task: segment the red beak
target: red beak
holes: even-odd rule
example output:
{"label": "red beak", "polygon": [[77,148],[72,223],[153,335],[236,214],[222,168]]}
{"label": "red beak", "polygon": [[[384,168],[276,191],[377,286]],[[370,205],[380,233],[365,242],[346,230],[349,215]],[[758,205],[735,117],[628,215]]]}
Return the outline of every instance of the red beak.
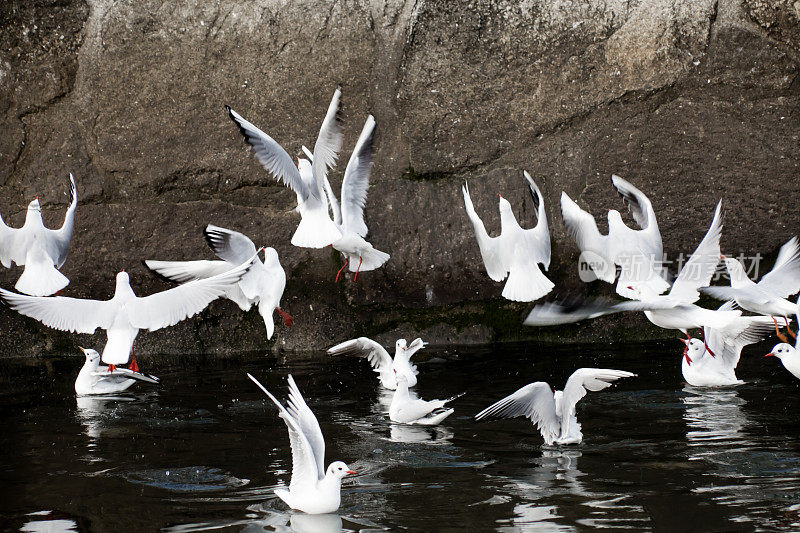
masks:
{"label": "red beak", "polygon": [[690,339],[683,338],[679,338],[679,340],[685,344],[687,346],[689,345]]}
{"label": "red beak", "polygon": [[345,473],[352,475],[356,474],[356,472],[352,470],[350,470]]}
{"label": "red beak", "polygon": [[726,258],[727,257],[723,254],[720,255],[721,259],[725,260]]}
{"label": "red beak", "polygon": [[766,353],[765,357],[775,356],[775,353],[771,352],[767,354]]}

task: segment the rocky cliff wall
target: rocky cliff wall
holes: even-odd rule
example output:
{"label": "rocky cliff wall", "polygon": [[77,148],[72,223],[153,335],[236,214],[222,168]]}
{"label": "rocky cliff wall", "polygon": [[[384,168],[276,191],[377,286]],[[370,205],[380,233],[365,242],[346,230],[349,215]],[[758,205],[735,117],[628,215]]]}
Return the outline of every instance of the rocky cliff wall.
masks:
{"label": "rocky cliff wall", "polygon": [[[674,336],[648,327],[643,317],[628,315],[557,330],[528,330],[519,325],[528,306],[502,301],[501,285],[486,278],[459,188],[468,179],[475,203],[490,232],[499,231],[496,192],[508,197],[524,226],[535,220],[520,171],[527,168],[542,187],[550,220],[554,255],[550,273],[561,295],[572,292],[609,293],[609,286],[583,285],[577,279],[577,252],[562,223],[558,203],[562,189],[602,220],[606,209],[622,207],[608,180],[614,171],[648,193],[658,214],[667,254],[690,252],[706,231],[716,199],[725,198],[727,214],[722,247],[728,253],[771,253],[800,227],[797,196],[800,137],[800,3],[785,0],[499,1],[202,1],[178,5],[157,0],[7,1],[0,12],[0,212],[9,225],[21,226],[26,205],[36,195],[42,196],[46,223],[59,225],[66,205],[67,172],[76,175],[80,200],[71,252],[63,271],[72,281],[63,294],[106,299],[113,293],[113,274],[126,268],[139,295],[168,287],[141,267],[140,260],[211,258],[200,231],[207,222],[233,228],[277,249],[289,278],[283,305],[297,319],[292,330],[279,325],[270,343],[256,311],[243,315],[232,302],[217,301],[199,318],[161,332],[141,335],[136,345],[141,353],[320,348],[352,335],[369,334],[384,339],[421,334],[436,343],[484,342],[521,339],[606,340],[636,336]],[[301,250],[288,244],[297,222],[294,193],[267,177],[224,112],[227,103],[269,133],[292,153],[312,143],[335,86],[342,85],[346,159],[368,112],[378,122],[377,149],[367,211],[371,242],[393,256],[383,269],[335,285],[333,279],[342,262],[332,250]],[[4,308],[0,309],[0,354],[23,355],[102,344],[102,338],[55,333]],[[0,269],[0,286],[11,287],[21,271]],[[341,182],[341,167],[333,176],[334,188]]]}

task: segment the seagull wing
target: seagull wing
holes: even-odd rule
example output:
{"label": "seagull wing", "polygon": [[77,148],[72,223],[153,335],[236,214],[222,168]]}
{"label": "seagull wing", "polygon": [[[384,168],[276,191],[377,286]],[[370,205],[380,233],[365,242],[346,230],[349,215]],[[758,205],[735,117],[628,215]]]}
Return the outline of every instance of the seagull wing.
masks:
{"label": "seagull wing", "polygon": [[323,435],[317,419],[306,403],[291,374],[288,376],[289,388],[289,397],[287,405],[287,410],[297,421],[304,435],[311,446],[318,472],[319,479],[324,478],[325,474],[324,458],[325,454],[325,444]]}
{"label": "seagull wing", "polygon": [[302,178],[298,169],[287,152],[272,138],[230,108],[226,106],[229,116],[238,126],[245,139],[252,148],[257,159],[267,171],[294,191],[305,202],[310,196],[322,202],[320,192],[307,184]]}
{"label": "seagull wing", "polygon": [[660,243],[661,238],[658,232],[658,227],[653,208],[648,198],[644,193],[624,179],[616,175],[612,175],[612,184],[618,192],[629,209],[634,219],[642,230],[654,230]]}
{"label": "seagull wing", "polygon": [[257,254],[255,245],[251,239],[241,233],[209,224],[204,230],[204,235],[209,246],[217,256],[233,265],[240,265],[247,261],[252,257]]}
{"label": "seagull wing", "polygon": [[312,172],[315,184],[311,189],[316,188],[316,198],[322,200],[324,193],[324,183],[328,169],[335,165],[342,143],[343,134],[340,119],[340,107],[341,89],[337,88],[329,105],[326,115],[320,128],[314,148],[312,163]]}
{"label": "seagull wing", "polygon": [[562,191],[561,200],[562,217],[569,232],[577,244],[581,252],[591,252],[598,255],[606,265],[598,265],[599,271],[594,270],[598,278],[612,284],[616,276],[615,269],[609,257],[609,245],[608,236],[600,234],[594,217],[579,207],[566,193]]}
{"label": "seagull wing", "polygon": [[56,230],[48,230],[49,238],[46,245],[48,254],[58,268],[62,267],[66,260],[68,253],[73,233],[74,220],[74,216],[77,205],[77,191],[74,179],[71,173],[69,174],[70,184],[70,204],[65,215],[64,221],[60,229]]}
{"label": "seagull wing", "polygon": [[342,211],[338,201],[331,186],[327,176],[326,176],[324,181],[325,191],[333,217],[333,219],[337,226],[342,226]]}
{"label": "seagull wing", "polygon": [[534,382],[523,387],[512,394],[502,399],[475,415],[475,420],[499,418],[511,418],[523,416],[530,419],[535,425],[547,442],[552,442],[559,436],[561,424],[556,412],[556,406],[552,388],[545,382]]}
{"label": "seagull wing", "polygon": [[232,266],[228,262],[219,260],[173,261],[146,260],[142,262],[147,268],[159,276],[169,281],[183,283],[198,279],[203,279],[218,275],[231,270]]}
{"label": "seagull wing", "polygon": [[735,300],[744,299],[758,304],[765,305],[769,303],[772,299],[769,294],[764,291],[760,290],[758,286],[753,285],[749,286],[734,288],[730,286],[713,286],[703,287],[698,290],[702,293],[719,300]]}
{"label": "seagull wing", "polygon": [[699,289],[708,286],[720,260],[720,241],[723,224],[722,201],[717,204],[712,222],[706,234],[702,240],[681,270],[670,291],[669,295],[679,301],[686,303],[695,303],[700,297]]}
{"label": "seagull wing", "polygon": [[366,237],[368,231],[364,218],[364,207],[366,202],[370,175],[372,167],[372,158],[374,147],[375,119],[369,114],[347,166],[342,184],[341,194],[342,204],[341,210],[343,228],[353,232],[362,237]]}
{"label": "seagull wing", "polygon": [[474,228],[480,251],[487,273],[492,280],[497,281],[502,281],[506,276],[508,272],[503,263],[501,256],[500,238],[489,236],[482,221],[475,211],[466,182],[462,188],[467,214]]}
{"label": "seagull wing", "polygon": [[527,171],[523,171],[523,174],[528,183],[532,198],[537,209],[537,225],[533,228],[526,231],[526,235],[531,242],[531,246],[535,251],[536,261],[543,264],[546,271],[549,267],[551,256],[551,246],[548,222],[547,220],[543,196],[540,190]]}
{"label": "seagull wing", "polygon": [[392,359],[389,353],[378,343],[366,337],[360,337],[360,338],[349,340],[332,347],[327,350],[328,355],[340,355],[366,357],[374,370],[379,373],[392,373]]}
{"label": "seagull wing", "polygon": [[300,493],[305,490],[315,488],[318,481],[324,476],[324,472],[320,473],[314,450],[303,429],[301,423],[289,409],[284,408],[276,398],[254,377],[248,373],[247,375],[273,402],[278,408],[280,416],[287,425],[292,453],[292,472],[290,484],[290,491]]}
{"label": "seagull wing", "polygon": [[796,236],[782,246],[780,250],[773,269],[762,278],[757,285],[771,294],[782,298],[786,298],[800,291],[800,245]]}
{"label": "seagull wing", "polygon": [[23,295],[0,289],[0,296],[11,308],[24,315],[38,320],[47,326],[63,331],[69,331],[79,333],[92,333],[98,328],[106,329],[110,328],[118,311],[117,305],[110,300],[104,301],[71,298],[58,296],[54,297],[40,297]]}
{"label": "seagull wing", "polygon": [[617,379],[636,376],[635,374],[625,371],[609,369],[587,368],[580,368],[573,373],[568,379],[563,391],[562,404],[561,410],[562,416],[574,415],[577,402],[585,396],[588,391],[599,391],[611,386]]}
{"label": "seagull wing", "polygon": [[21,230],[19,229],[8,227],[0,214],[0,264],[9,269],[13,262],[19,265],[24,264],[26,251],[25,249],[17,244],[17,240]]}
{"label": "seagull wing", "polygon": [[155,330],[173,325],[200,312],[207,307],[209,303],[222,296],[247,273],[256,258],[255,254],[246,262],[221,274],[204,279],[197,279],[176,287],[145,297],[138,297],[126,303],[129,320],[132,326],[139,329]]}
{"label": "seagull wing", "polygon": [[662,309],[671,309],[675,307],[675,302],[665,298],[654,300],[642,301],[636,300],[617,303],[611,300],[601,299],[588,300],[584,301],[547,302],[534,306],[524,321],[523,325],[534,326],[550,326],[577,322],[589,318],[593,318],[625,311],[646,311]]}
{"label": "seagull wing", "polygon": [[[743,347],[760,341],[774,331],[774,322],[770,316],[748,316],[740,317],[724,327],[713,328],[707,326],[703,328],[703,333],[706,343],[727,368],[734,370],[738,364]],[[717,311],[730,311],[735,309],[735,302],[730,301],[723,303]]]}

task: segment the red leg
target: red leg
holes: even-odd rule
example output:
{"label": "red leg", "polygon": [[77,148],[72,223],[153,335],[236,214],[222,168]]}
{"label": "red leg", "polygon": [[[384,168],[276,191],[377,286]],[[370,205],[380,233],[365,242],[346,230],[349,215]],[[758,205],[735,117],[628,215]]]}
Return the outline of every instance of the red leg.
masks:
{"label": "red leg", "polygon": [[291,327],[293,326],[294,319],[293,318],[290,314],[284,311],[279,307],[275,307],[277,311],[284,320],[286,326]]}
{"label": "red leg", "polygon": [[108,367],[108,371],[110,372],[114,372],[116,369],[116,365],[110,364]]}
{"label": "red leg", "polygon": [[357,282],[358,280],[358,276],[360,271],[360,267],[363,261],[363,257],[360,257],[359,265],[355,274],[354,278],[354,282]]}
{"label": "red leg", "polygon": [[788,338],[779,331],[779,328],[776,320],[773,315],[772,319],[775,324],[776,334],[776,336],[783,342],[788,343]]}
{"label": "red leg", "polygon": [[131,354],[132,358],[131,363],[129,366],[129,370],[139,373],[140,372],[138,366],[137,362],[136,362],[134,349],[132,348]]}
{"label": "red leg", "polygon": [[706,341],[704,331],[702,331],[704,345],[706,349],[712,357],[716,357],[716,356],[712,350],[711,350]]}
{"label": "red leg", "polygon": [[343,271],[348,265],[349,263],[349,256],[346,261],[339,271],[337,273],[335,280],[335,282],[338,282]]}
{"label": "red leg", "polygon": [[788,334],[792,336],[796,341],[797,337],[796,333],[792,331],[789,325],[788,319],[785,315],[784,318],[786,326],[785,325]]}

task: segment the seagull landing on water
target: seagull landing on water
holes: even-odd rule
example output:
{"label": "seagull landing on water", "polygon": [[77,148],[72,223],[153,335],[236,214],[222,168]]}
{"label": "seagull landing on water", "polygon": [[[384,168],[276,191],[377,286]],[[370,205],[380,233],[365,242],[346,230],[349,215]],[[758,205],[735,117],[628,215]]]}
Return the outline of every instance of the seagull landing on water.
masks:
{"label": "seagull landing on water", "polygon": [[582,442],[581,426],[577,421],[575,408],[578,401],[586,395],[587,391],[599,391],[611,386],[617,379],[636,376],[635,374],[621,370],[588,368],[580,368],[569,377],[563,391],[553,391],[547,382],[536,382],[529,384],[485,409],[475,416],[476,421],[487,419],[526,417],[539,429],[546,444],[577,444]]}
{"label": "seagull landing on water", "polygon": [[341,481],[345,476],[355,474],[345,462],[337,461],[332,463],[324,470],[325,442],[317,419],[306,403],[291,375],[288,376],[289,398],[286,408],[254,377],[250,373],[246,374],[275,404],[288,429],[292,454],[292,471],[289,490],[276,489],[274,493],[292,508],[310,514],[334,513],[340,507],[341,491]]}
{"label": "seagull landing on water", "polygon": [[444,400],[434,400],[428,401],[411,397],[408,389],[409,385],[405,375],[397,374],[397,387],[393,396],[389,411],[390,420],[397,423],[425,425],[438,425],[455,411],[451,408],[444,408],[447,403],[461,397],[463,393]]}
{"label": "seagull landing on water", "polygon": [[238,126],[245,139],[253,149],[255,156],[266,170],[296,193],[301,220],[291,240],[292,244],[299,247],[320,248],[327,246],[342,238],[342,233],[330,217],[324,191],[327,169],[334,166],[342,143],[342,129],[339,117],[341,90],[337,88],[335,92],[319,132],[314,148],[314,159],[309,168],[305,170],[299,160],[296,168],[288,153],[272,138],[227,106],[226,107],[230,117]]}
{"label": "seagull landing on water", "polygon": [[534,301],[549,293],[555,285],[540,271],[539,262],[548,270],[551,257],[551,248],[549,232],[542,194],[528,173],[522,172],[528,184],[532,198],[537,207],[537,224],[534,228],[525,230],[518,224],[508,200],[499,195],[499,205],[501,225],[501,234],[495,238],[489,236],[482,221],[476,212],[466,182],[462,189],[467,214],[474,228],[482,259],[488,275],[493,281],[501,281],[508,277],[501,296],[512,301]]}
{"label": "seagull landing on water", "polygon": [[77,203],[77,193],[73,176],[70,173],[70,203],[61,228],[57,230],[48,229],[44,225],[38,196],[28,205],[25,222],[22,228],[17,229],[7,227],[0,215],[0,263],[8,269],[13,263],[26,268],[14,287],[20,292],[35,296],[49,296],[68,286],[69,280],[57,269],[62,267],[67,258],[73,232],[74,216]]}
{"label": "seagull landing on water", "polygon": [[[102,361],[108,364],[109,371],[113,372],[117,365],[127,364],[133,353],[134,340],[142,328],[152,331],[173,325],[202,311],[209,303],[225,294],[251,267],[256,256],[252,256],[247,262],[227,272],[205,279],[199,279],[171,289],[144,297],[137,297],[130,285],[129,275],[124,271],[117,274],[115,294],[111,299],[104,301],[63,297],[40,297],[21,295],[0,288],[0,296],[11,308],[24,315],[35,319],[50,327],[63,331],[92,334],[98,328],[106,330],[107,342],[102,353]],[[131,367],[137,369],[134,357]]]}
{"label": "seagull landing on water", "polygon": [[425,347],[427,343],[418,338],[409,345],[405,339],[400,339],[396,341],[394,358],[378,343],[366,337],[362,337],[346,341],[328,349],[327,354],[332,355],[340,355],[366,357],[379,378],[383,387],[390,390],[396,390],[398,386],[397,376],[405,376],[408,388],[416,385],[418,372],[416,365],[410,362],[411,357],[418,351]]}
{"label": "seagull landing on water", "polygon": [[159,383],[159,379],[153,376],[144,374],[134,370],[120,368],[110,371],[108,367],[100,365],[100,355],[96,350],[80,348],[86,357],[85,363],[78,374],[75,383],[75,390],[77,395],[95,395],[112,394],[124,391],[138,381],[150,383]]}
{"label": "seagull landing on water", "polygon": [[[719,328],[703,327],[704,341],[693,338],[680,339],[686,346],[683,353],[681,371],[686,382],[690,385],[698,387],[715,387],[737,385],[744,382],[738,379],[735,373],[743,347],[760,341],[772,331],[773,322],[770,316],[744,316],[736,319],[727,326]],[[722,311],[732,310],[734,306],[733,302],[726,302],[717,310]]]}
{"label": "seagull landing on water", "polygon": [[[324,184],[330,208],[333,213],[335,223],[343,236],[331,245],[346,257],[345,263],[336,275],[337,283],[344,268],[349,265],[349,270],[355,273],[354,281],[358,281],[358,272],[375,270],[384,264],[391,256],[378,250],[365,240],[368,230],[364,218],[364,211],[372,166],[372,157],[374,145],[375,121],[371,114],[367,119],[346,168],[341,188],[341,207],[326,176]],[[312,163],[314,155],[303,145],[303,150]]]}
{"label": "seagull landing on water", "polygon": [[[160,276],[179,283],[206,278],[224,273],[238,266],[254,255],[258,255],[253,241],[241,233],[209,224],[204,231],[207,242],[216,255],[223,260],[213,261],[204,260],[192,261],[162,261],[148,260],[144,261],[145,266]],[[249,311],[252,305],[257,305],[265,324],[268,339],[272,338],[274,331],[273,311],[277,311],[284,319],[286,326],[292,326],[294,319],[279,306],[286,284],[286,274],[280,263],[277,253],[272,247],[264,248],[264,263],[257,257],[248,273],[236,284],[231,286],[226,292],[224,297],[236,303],[242,311]]]}
{"label": "seagull landing on water", "polygon": [[[797,237],[793,237],[781,247],[773,268],[757,284],[749,279],[743,266],[736,258],[721,256],[725,263],[730,279],[730,287],[718,286],[700,288],[701,292],[722,300],[734,300],[741,308],[755,313],[783,317],[788,333],[796,339],[796,335],[789,327],[789,316],[795,313],[797,304],[790,301],[786,298],[800,291],[800,244]],[[789,342],[787,338],[781,334],[776,320],[774,324],[778,337],[785,342]]]}
{"label": "seagull landing on water", "polygon": [[613,284],[617,275],[615,265],[621,266],[615,292],[626,298],[635,298],[628,286],[643,287],[643,291],[659,295],[669,288],[669,283],[663,279],[661,263],[663,256],[663,245],[654,210],[647,196],[627,181],[616,175],[612,175],[612,184],[628,207],[634,219],[641,229],[637,230],[628,227],[617,210],[608,210],[608,236],[600,234],[593,216],[579,207],[566,193],[562,191],[561,202],[562,216],[567,227],[596,277]]}

